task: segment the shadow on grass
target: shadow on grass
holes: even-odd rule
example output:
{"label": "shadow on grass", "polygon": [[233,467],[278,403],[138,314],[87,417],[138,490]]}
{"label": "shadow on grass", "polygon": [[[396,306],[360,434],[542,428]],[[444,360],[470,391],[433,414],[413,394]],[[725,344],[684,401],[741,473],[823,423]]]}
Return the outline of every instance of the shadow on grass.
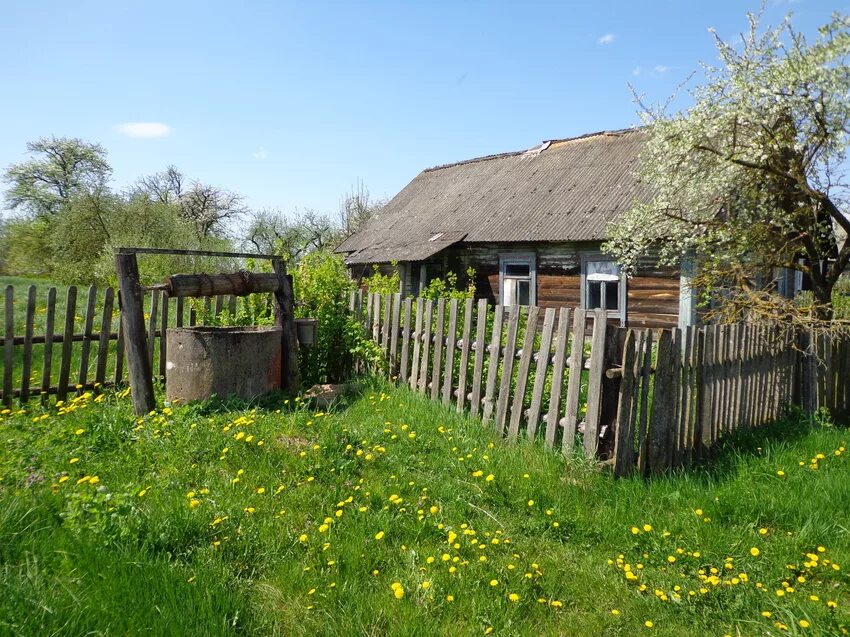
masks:
{"label": "shadow on grass", "polygon": [[738,473],[742,463],[748,459],[770,454],[799,441],[805,437],[818,426],[818,420],[813,416],[805,413],[797,407],[791,407],[781,420],[755,428],[739,431],[722,439],[710,452],[710,457],[703,460],[695,467],[698,473],[713,481],[720,481],[730,479]]}
{"label": "shadow on grass", "polygon": [[291,395],[281,391],[274,391],[249,400],[236,397],[224,397],[214,396],[206,400],[187,403],[183,406],[200,416],[243,411],[254,409],[267,413],[279,412],[283,414],[289,414],[308,409],[318,410],[338,413],[347,409],[370,391],[380,391],[387,387],[378,379],[365,376],[352,379],[344,384],[345,389],[328,404],[320,404],[318,400],[308,399],[295,400]]}

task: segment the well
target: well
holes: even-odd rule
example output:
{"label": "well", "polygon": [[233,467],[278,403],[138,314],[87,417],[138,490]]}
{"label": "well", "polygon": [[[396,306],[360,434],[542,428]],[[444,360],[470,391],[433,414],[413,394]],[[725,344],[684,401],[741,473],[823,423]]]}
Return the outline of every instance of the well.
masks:
{"label": "well", "polygon": [[281,387],[282,331],[279,327],[190,327],[167,329],[166,400],[185,402],[206,399],[214,395],[221,397],[233,396],[245,399],[251,399]]}

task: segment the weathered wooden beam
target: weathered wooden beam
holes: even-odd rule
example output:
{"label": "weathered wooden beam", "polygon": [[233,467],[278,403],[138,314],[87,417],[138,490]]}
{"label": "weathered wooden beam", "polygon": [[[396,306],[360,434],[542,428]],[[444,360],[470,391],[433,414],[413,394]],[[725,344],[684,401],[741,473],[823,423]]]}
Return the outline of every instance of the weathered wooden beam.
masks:
{"label": "weathered wooden beam", "polygon": [[152,378],[152,370],[146,343],[142,290],[140,286],[137,260],[135,254],[120,253],[116,255],[116,266],[120,292],[119,303],[124,341],[134,410],[137,415],[145,414],[155,409],[155,399]]}
{"label": "weathered wooden beam", "polygon": [[241,271],[235,273],[210,275],[202,274],[178,274],[167,277],[163,286],[164,291],[172,298],[189,297],[208,297],[225,295],[242,296],[254,293],[274,293],[279,290],[280,280],[276,273],[254,273]]}

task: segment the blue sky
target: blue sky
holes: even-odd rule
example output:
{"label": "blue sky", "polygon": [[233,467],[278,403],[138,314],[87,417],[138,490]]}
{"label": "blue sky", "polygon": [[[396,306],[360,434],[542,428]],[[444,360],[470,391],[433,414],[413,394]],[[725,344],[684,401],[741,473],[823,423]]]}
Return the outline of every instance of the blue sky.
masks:
{"label": "blue sky", "polygon": [[[26,142],[44,135],[73,136],[104,144],[114,170],[114,187],[123,188],[142,176],[174,163],[189,176],[242,193],[253,207],[308,208],[334,213],[342,195],[361,179],[375,197],[392,196],[425,167],[492,153],[528,148],[544,140],[637,124],[629,82],[650,101],[662,101],[701,61],[715,59],[709,25],[727,40],[746,28],[745,13],[761,5],[747,0],[580,2],[398,2],[146,1],[0,1],[0,168],[24,158]],[[796,28],[811,35],[836,10],[850,14],[850,0],[770,1],[765,19],[774,24],[791,10]]]}

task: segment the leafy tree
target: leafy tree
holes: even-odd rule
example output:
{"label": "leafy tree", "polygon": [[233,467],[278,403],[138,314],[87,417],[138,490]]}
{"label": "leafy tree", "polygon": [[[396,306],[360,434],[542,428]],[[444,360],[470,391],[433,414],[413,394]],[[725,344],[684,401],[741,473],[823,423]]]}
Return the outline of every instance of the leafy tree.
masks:
{"label": "leafy tree", "polygon": [[27,144],[27,150],[33,157],[26,161],[11,165],[4,175],[4,179],[9,185],[5,198],[9,207],[37,217],[48,217],[56,215],[73,197],[104,189],[112,170],[106,160],[106,151],[98,144],[90,144],[76,138],[45,137]]}
{"label": "leafy tree", "polygon": [[640,175],[652,191],[650,202],[636,205],[612,227],[606,248],[628,268],[633,268],[639,256],[657,248],[664,263],[675,263],[688,254],[698,255],[701,288],[712,291],[734,315],[741,311],[792,312],[793,303],[782,304],[760,284],[774,276],[777,267],[799,271],[811,278],[814,301],[808,316],[824,321],[832,318],[832,290],[850,260],[850,219],[847,215],[847,150],[850,127],[850,19],[835,14],[811,43],[794,30],[788,18],[778,27],[760,31],[757,17],[749,15],[750,27],[736,46],[715,37],[721,64],[704,66],[705,82],[692,91],[693,106],[671,115],[666,107],[642,107],[648,138],[641,160]]}
{"label": "leafy tree", "polygon": [[340,222],[341,234],[340,241],[350,236],[357,231],[368,221],[379,214],[381,210],[387,202],[381,199],[373,200],[369,191],[362,182],[359,182],[357,188],[343,198],[340,205]]}

